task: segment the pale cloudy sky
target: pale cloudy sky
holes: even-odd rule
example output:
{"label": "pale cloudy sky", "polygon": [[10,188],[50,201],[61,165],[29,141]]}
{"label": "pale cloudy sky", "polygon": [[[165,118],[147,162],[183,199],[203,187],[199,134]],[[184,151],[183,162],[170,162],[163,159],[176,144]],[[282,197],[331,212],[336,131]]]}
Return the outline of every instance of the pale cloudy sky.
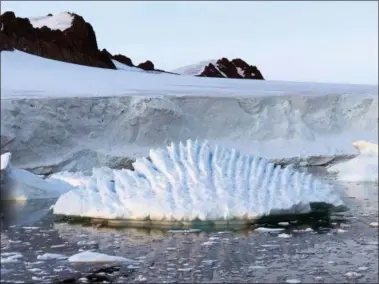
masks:
{"label": "pale cloudy sky", "polygon": [[106,48],[112,53],[121,53],[131,57],[135,64],[148,59],[153,61],[157,68],[169,70],[203,60],[224,57],[232,58],[239,57],[254,65],[258,66],[267,79],[279,80],[378,84],[378,1],[319,2],[313,1],[274,2],[264,1],[257,2],[249,1],[240,2],[234,1],[194,1],[140,2],[120,1],[1,1],[1,12],[12,10],[20,17],[38,16],[65,11],[69,11],[82,15],[95,29],[100,48]]}

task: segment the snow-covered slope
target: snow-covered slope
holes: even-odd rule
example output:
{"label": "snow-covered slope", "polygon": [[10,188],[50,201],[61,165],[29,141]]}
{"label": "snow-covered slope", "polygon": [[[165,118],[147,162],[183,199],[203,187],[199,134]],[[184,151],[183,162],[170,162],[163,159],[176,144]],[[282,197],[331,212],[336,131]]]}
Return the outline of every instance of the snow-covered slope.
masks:
{"label": "snow-covered slope", "polygon": [[378,182],[379,169],[378,164],[379,157],[378,156],[378,144],[372,143],[365,141],[358,141],[353,143],[354,147],[358,148],[360,152],[358,156],[348,161],[336,164],[328,168],[328,171],[337,173],[338,179],[342,181],[351,181],[355,182],[359,181]]}
{"label": "snow-covered slope", "polygon": [[46,59],[17,51],[12,52],[2,51],[1,58],[1,135],[8,143],[6,150],[13,152],[12,163],[17,168],[31,169],[37,173],[48,173],[60,171],[90,171],[92,167],[107,166],[119,168],[129,167],[131,158],[147,156],[150,148],[165,147],[170,141],[180,141],[192,138],[206,139],[213,143],[219,143],[252,154],[276,160],[293,161],[305,161],[311,164],[325,164],[337,156],[358,154],[350,143],[362,139],[377,142],[378,124],[378,92],[376,86],[300,83],[251,80],[237,80],[204,78],[166,74],[152,74],[125,70],[110,70],[82,66]]}
{"label": "snow-covered slope", "polygon": [[138,160],[133,164],[136,171],[122,170],[112,170],[107,175],[95,173],[87,186],[68,192],[60,197],[54,206],[53,213],[74,216],[117,219],[115,218],[143,220],[148,219],[158,221],[167,220],[171,221],[214,220],[253,219],[266,215],[285,213],[309,213],[311,203],[320,202],[338,206],[343,204],[340,198],[334,193],[333,188],[314,179],[309,175],[293,171],[290,167],[284,169],[269,162],[265,159],[241,154],[234,149],[229,149],[217,146],[213,147],[206,143],[188,140],[185,144],[172,144],[165,150],[159,149],[150,151],[149,159],[143,158]]}
{"label": "snow-covered slope", "polygon": [[31,24],[32,24],[34,28],[41,28],[45,26],[53,30],[59,30],[63,31],[71,27],[73,18],[74,17],[67,12],[63,12],[55,15],[50,16],[36,17],[30,17],[29,20]]}
{"label": "snow-covered slope", "polygon": [[122,70],[132,72],[147,72],[141,69],[136,67],[132,67],[122,63],[116,60],[112,59],[112,61],[117,69],[120,70]]}
{"label": "snow-covered slope", "polygon": [[179,74],[183,75],[187,75],[194,76],[201,74],[206,66],[210,63],[214,64],[215,65],[217,61],[218,60],[205,60],[197,63],[185,66],[172,70],[170,70],[170,72]]}

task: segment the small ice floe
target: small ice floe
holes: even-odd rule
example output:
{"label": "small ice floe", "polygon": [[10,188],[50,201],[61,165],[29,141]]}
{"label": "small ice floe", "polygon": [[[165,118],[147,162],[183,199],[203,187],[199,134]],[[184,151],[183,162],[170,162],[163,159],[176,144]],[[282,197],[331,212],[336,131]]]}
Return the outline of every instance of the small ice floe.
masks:
{"label": "small ice floe", "polygon": [[278,222],[278,225],[281,226],[289,226],[290,223],[288,222]]}
{"label": "small ice floe", "polygon": [[207,241],[203,243],[200,245],[205,246],[210,246],[216,244],[217,244],[217,242],[211,241]]}
{"label": "small ice floe", "polygon": [[360,271],[364,271],[368,270],[368,267],[362,266],[360,267],[358,267],[359,272]]}
{"label": "small ice floe", "polygon": [[192,233],[201,232],[201,230],[199,229],[189,229],[187,230],[168,230],[168,233]]}
{"label": "small ice floe", "polygon": [[346,233],[348,231],[340,228],[339,228],[335,231],[340,234],[342,233]]}
{"label": "small ice floe", "polygon": [[127,268],[130,269],[138,269],[141,267],[137,265],[128,265]]}
{"label": "small ice floe", "polygon": [[218,241],[220,238],[217,236],[212,236],[207,239],[210,241]]}
{"label": "small ice floe", "polygon": [[52,245],[49,247],[54,248],[61,248],[66,246],[66,244],[60,244],[58,245]]}
{"label": "small ice floe", "polygon": [[280,247],[280,245],[276,244],[262,244],[261,247]]}
{"label": "small ice floe", "polygon": [[95,241],[78,241],[77,244],[79,246],[85,246],[95,245],[99,244]]}
{"label": "small ice floe", "polygon": [[314,230],[313,229],[309,227],[310,228],[302,229],[294,229],[293,232],[298,233],[309,232],[313,232]]}
{"label": "small ice floe", "polygon": [[11,154],[12,153],[9,152],[5,153],[1,155],[0,170],[2,171],[8,168],[9,163],[10,165]]}
{"label": "small ice floe", "polygon": [[254,232],[280,232],[286,230],[283,228],[273,228],[263,227],[259,227],[255,229],[254,228]]}
{"label": "small ice floe", "polygon": [[371,227],[378,227],[378,222],[372,222],[368,225]]}
{"label": "small ice floe", "polygon": [[350,228],[351,226],[349,224],[341,223],[340,226],[342,228]]}
{"label": "small ice floe", "polygon": [[323,277],[321,276],[316,276],[313,278],[317,281],[319,281],[323,280]]}
{"label": "small ice floe", "polygon": [[135,280],[137,282],[143,282],[147,281],[147,278],[142,275],[138,275]]}
{"label": "small ice floe", "polygon": [[261,269],[265,269],[266,267],[267,266],[255,265],[253,266],[249,266],[248,270],[249,269],[250,270]]}
{"label": "small ice floe", "polygon": [[277,236],[280,238],[291,238],[292,236],[292,235],[284,233],[282,233]]}
{"label": "small ice floe", "polygon": [[351,272],[349,272],[345,273],[345,276],[349,278],[358,278],[362,276],[361,274],[353,271]]}
{"label": "small ice floe", "polygon": [[288,279],[287,278],[286,283],[296,284],[297,283],[301,283],[301,280],[297,279]]}
{"label": "small ice floe", "polygon": [[178,271],[181,272],[188,272],[192,270],[194,268],[190,267],[185,267],[187,268],[179,268]]}
{"label": "small ice floe", "polygon": [[202,264],[203,263],[207,265],[211,265],[217,262],[217,260],[202,260]]}
{"label": "small ice floe", "polygon": [[48,253],[46,253],[42,255],[38,255],[37,258],[39,260],[54,260],[52,259],[60,260],[67,259],[67,256],[60,254]]}
{"label": "small ice floe", "polygon": [[134,262],[133,260],[118,256],[113,256],[101,253],[88,251],[83,251],[68,258],[69,263],[70,262],[81,263],[99,263],[120,262]]}
{"label": "small ice floe", "polygon": [[35,273],[41,272],[43,270],[39,268],[28,268],[30,269],[26,269],[29,271]]}
{"label": "small ice floe", "polygon": [[1,264],[10,263],[14,263],[20,261],[18,260],[24,256],[20,253],[16,252],[10,252],[8,253],[1,253],[1,261],[0,259]]}

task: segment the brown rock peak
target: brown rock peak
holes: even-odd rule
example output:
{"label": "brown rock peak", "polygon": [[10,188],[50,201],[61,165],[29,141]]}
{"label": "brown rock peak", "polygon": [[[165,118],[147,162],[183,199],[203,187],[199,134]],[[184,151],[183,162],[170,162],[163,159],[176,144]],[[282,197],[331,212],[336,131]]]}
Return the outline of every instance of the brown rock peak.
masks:
{"label": "brown rock peak", "polygon": [[137,67],[142,69],[146,71],[153,71],[154,69],[154,64],[149,60],[148,60],[144,62],[139,64]]}

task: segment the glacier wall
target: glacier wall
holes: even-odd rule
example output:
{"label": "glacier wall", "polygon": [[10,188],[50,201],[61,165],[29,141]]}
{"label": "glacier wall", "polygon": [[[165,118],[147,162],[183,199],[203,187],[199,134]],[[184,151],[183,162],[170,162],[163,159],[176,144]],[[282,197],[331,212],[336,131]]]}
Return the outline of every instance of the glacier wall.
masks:
{"label": "glacier wall", "polygon": [[307,160],[308,164],[322,164],[330,162],[336,155],[353,155],[357,153],[350,143],[361,139],[377,142],[378,124],[378,105],[377,88],[373,87],[371,92],[339,93],[306,96],[294,95],[285,96],[285,88],[281,96],[256,96],[250,98],[185,96],[181,97],[153,97],[133,96],[97,98],[25,99],[13,99],[9,98],[1,100],[1,129],[2,153],[8,151],[12,152],[12,163],[15,167],[27,169],[39,174],[44,174],[60,171],[90,171],[92,167],[107,166],[115,168],[125,167],[130,168],[135,157],[147,156],[149,148],[164,147],[172,142],[199,138],[226,145],[248,153],[274,159],[296,159],[297,163]]}
{"label": "glacier wall", "polygon": [[84,185],[60,196],[53,208],[53,214],[97,218],[163,221],[224,220],[253,220],[263,216],[275,214],[289,214],[310,213],[312,203],[324,203],[339,207],[344,204],[331,185],[320,182],[308,174],[294,171],[292,167],[281,168],[263,158],[242,154],[235,150],[189,140],[185,143],[173,143],[165,149],[151,150],[148,158],[138,158],[134,164],[135,171],[94,169],[91,179]]}

